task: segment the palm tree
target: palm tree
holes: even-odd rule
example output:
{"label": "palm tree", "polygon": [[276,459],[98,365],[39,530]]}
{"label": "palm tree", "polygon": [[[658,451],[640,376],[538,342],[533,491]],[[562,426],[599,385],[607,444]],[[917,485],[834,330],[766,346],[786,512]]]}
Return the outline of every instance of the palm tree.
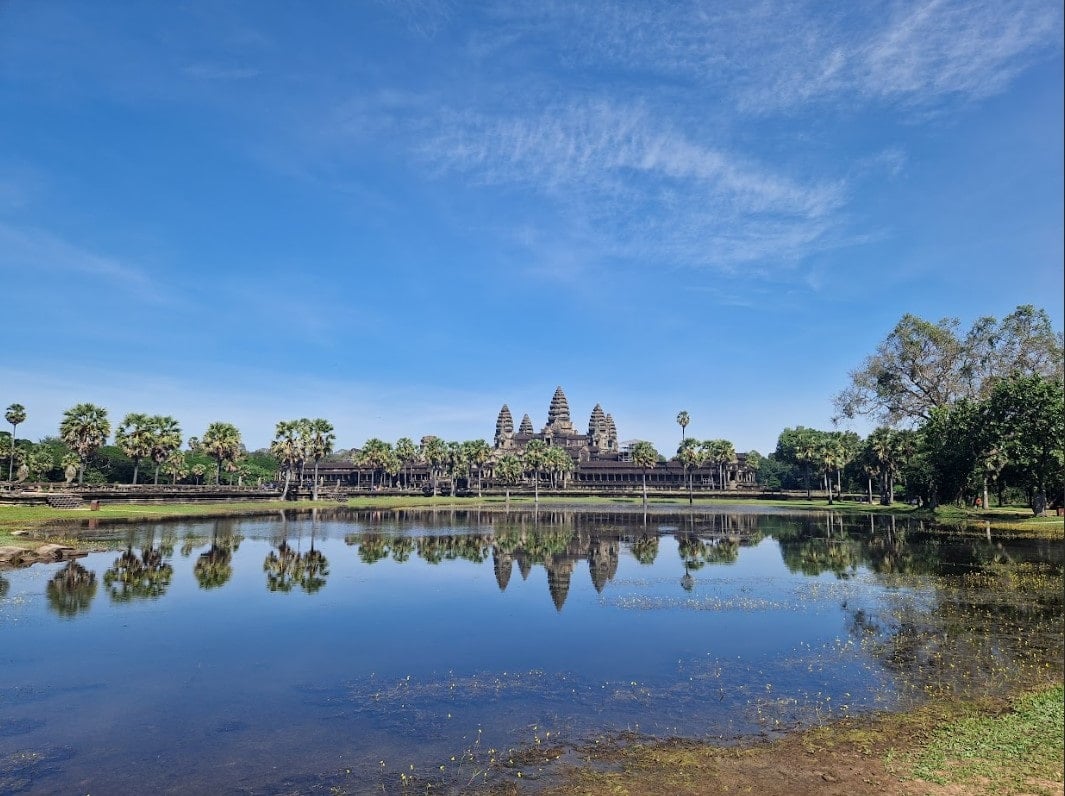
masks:
{"label": "palm tree", "polygon": [[332,453],[335,441],[334,428],[330,422],[321,418],[316,418],[307,422],[305,429],[307,436],[305,447],[306,453],[314,461],[314,479],[312,491],[312,500],[317,501],[319,481],[318,474],[320,459]]}
{"label": "palm tree", "polygon": [[550,446],[547,451],[547,458],[546,465],[551,474],[553,488],[559,488],[557,477],[561,480],[562,488],[565,488],[565,478],[568,473],[572,471],[574,466],[572,457],[562,447]]}
{"label": "palm tree", "polygon": [[177,420],[170,416],[155,415],[149,418],[149,424],[151,431],[151,450],[149,455],[155,465],[154,472],[154,483],[158,485],[160,467],[172,454],[180,449],[182,442],[182,432]]}
{"label": "palm tree", "polygon": [[643,500],[643,504],[646,509],[648,500],[647,495],[647,486],[646,481],[647,471],[654,468],[658,461],[659,455],[657,451],[651,443],[646,441],[638,441],[632,446],[631,453],[632,462],[642,469]]}
{"label": "palm tree", "polygon": [[489,461],[492,455],[492,449],[484,439],[478,439],[470,442],[464,443],[467,449],[465,455],[467,461],[471,467],[476,467],[478,475],[478,497],[482,497],[482,475],[485,464]]}
{"label": "palm tree", "polygon": [[700,465],[702,461],[702,454],[697,440],[693,439],[683,439],[681,444],[678,449],[677,457],[683,465],[686,478],[688,483],[689,499],[689,506],[693,505],[692,470]]}
{"label": "palm tree", "polygon": [[359,452],[353,458],[357,465],[371,468],[371,489],[375,484],[377,471],[384,469],[392,455],[392,447],[390,443],[377,438],[372,438],[367,441]]}
{"label": "palm tree", "polygon": [[280,500],[286,500],[290,486],[293,471],[304,455],[302,442],[299,435],[300,427],[299,421],[289,420],[291,421],[279,421],[275,428],[275,437],[270,446],[270,453],[277,458],[285,474],[284,486]]}
{"label": "palm tree", "polygon": [[15,455],[16,432],[17,426],[25,421],[27,416],[26,411],[23,405],[14,403],[6,408],[5,419],[12,425],[11,450],[9,460],[9,468],[8,481],[12,480],[13,476],[13,467]]}
{"label": "palm tree", "polygon": [[106,409],[90,403],[80,403],[65,412],[59,428],[61,438],[79,457],[78,480],[79,486],[83,484],[85,464],[89,456],[105,443],[110,434],[111,428]]}
{"label": "palm tree", "polygon": [[429,467],[432,492],[433,497],[437,495],[437,481],[440,467],[446,462],[448,452],[446,443],[438,437],[431,435],[426,435],[421,438],[421,457]]}
{"label": "palm tree", "polygon": [[681,428],[682,432],[682,445],[685,438],[686,427],[690,424],[690,418],[689,414],[686,410],[682,410],[677,414],[676,421]]}
{"label": "palm tree", "polygon": [[161,464],[161,468],[165,474],[170,476],[172,484],[176,484],[179,480],[186,478],[189,472],[184,453],[179,450],[173,450],[167,457],[165,461]]}
{"label": "palm tree", "polygon": [[538,490],[541,470],[543,469],[547,461],[547,445],[543,440],[537,439],[533,439],[527,444],[524,454],[524,460],[527,467],[533,471],[534,489],[534,505],[538,505]]}
{"label": "palm tree", "polygon": [[152,454],[152,431],[150,419],[145,413],[129,413],[124,417],[115,434],[115,441],[124,454],[132,459],[134,464],[133,471],[132,484],[137,485],[140,459]]}
{"label": "palm tree", "polygon": [[233,424],[222,422],[215,422],[210,424],[199,443],[200,449],[217,460],[216,474],[216,485],[220,485],[220,479],[223,462],[227,465],[234,465],[240,456],[242,447],[240,432]]}
{"label": "palm tree", "polygon": [[395,443],[394,452],[399,459],[406,470],[405,483],[406,488],[410,488],[410,464],[416,460],[418,453],[417,449],[410,437],[402,437]]}
{"label": "palm tree", "polygon": [[506,454],[501,457],[494,467],[494,476],[505,484],[506,503],[509,505],[510,495],[510,487],[520,482],[523,474],[523,466],[521,461],[515,456],[511,454]]}

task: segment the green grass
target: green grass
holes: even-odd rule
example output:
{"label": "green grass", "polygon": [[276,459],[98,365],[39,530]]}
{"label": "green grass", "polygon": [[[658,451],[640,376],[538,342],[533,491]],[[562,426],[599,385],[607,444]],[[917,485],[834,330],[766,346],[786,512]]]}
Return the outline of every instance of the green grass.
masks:
{"label": "green grass", "polygon": [[1063,780],[1063,749],[1065,745],[1065,687],[1057,686],[1022,697],[1010,712],[1000,716],[971,716],[937,729],[925,746],[909,758],[913,777],[942,785],[957,783],[977,786],[987,793],[1060,793]]}

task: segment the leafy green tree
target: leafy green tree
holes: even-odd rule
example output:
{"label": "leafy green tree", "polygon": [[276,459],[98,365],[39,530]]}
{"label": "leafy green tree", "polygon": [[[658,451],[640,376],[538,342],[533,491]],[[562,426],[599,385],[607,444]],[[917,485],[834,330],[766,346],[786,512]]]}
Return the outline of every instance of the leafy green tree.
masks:
{"label": "leafy green tree", "polygon": [[215,422],[210,424],[199,442],[199,447],[204,453],[216,460],[216,485],[220,484],[222,465],[235,466],[243,451],[240,432],[233,424],[222,422]]}
{"label": "leafy green tree", "polygon": [[642,474],[643,506],[646,508],[648,500],[647,489],[647,472],[655,467],[659,460],[659,455],[657,451],[651,443],[646,441],[639,441],[633,444],[630,453],[633,463],[637,466],[641,468]]}
{"label": "leafy green tree", "polygon": [[871,415],[888,426],[930,420],[933,409],[945,407],[962,398],[977,400],[989,395],[996,381],[1016,375],[1040,375],[1060,382],[1062,378],[1063,346],[1061,332],[1055,332],[1045,311],[1023,304],[1000,323],[993,318],[980,318],[965,336],[960,336],[958,318],[945,318],[935,324],[907,313],[861,367],[851,372],[851,385],[837,395],[834,402],[839,416],[851,418],[857,415]]}
{"label": "leafy green tree", "polygon": [[137,483],[140,460],[151,455],[152,450],[153,438],[151,423],[149,417],[142,413],[129,413],[123,419],[116,431],[115,438],[116,445],[133,461],[133,469],[132,484]]}
{"label": "leafy green tree", "polygon": [[79,485],[83,484],[85,465],[88,457],[105,443],[111,431],[106,409],[90,403],[81,403],[65,411],[59,429],[61,438],[79,458],[78,479]]}
{"label": "leafy green tree", "polygon": [[27,417],[26,411],[24,406],[17,403],[13,403],[5,410],[5,418],[12,427],[11,442],[11,448],[9,456],[9,466],[8,481],[12,480],[14,470],[15,450],[17,442],[17,435],[16,437],[17,426],[24,422]]}
{"label": "leafy green tree", "polygon": [[995,385],[985,405],[984,418],[994,444],[1021,475],[1023,485],[1031,497],[1031,505],[1038,515],[1045,511],[1047,489],[1052,488],[1061,500],[1062,475],[1065,470],[1065,406],[1062,383],[1037,375],[1004,378]]}

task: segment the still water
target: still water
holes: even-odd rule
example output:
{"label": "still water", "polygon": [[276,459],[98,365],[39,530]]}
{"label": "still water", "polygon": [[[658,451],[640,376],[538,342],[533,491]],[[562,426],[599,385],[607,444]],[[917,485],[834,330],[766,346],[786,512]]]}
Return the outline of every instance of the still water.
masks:
{"label": "still water", "polygon": [[446,792],[515,782],[532,791],[589,745],[636,736],[701,738],[729,743],[874,710],[898,710],[939,692],[987,693],[1061,663],[1062,647],[1062,545],[933,534],[888,518],[773,513],[685,514],[563,511],[358,513],[337,510],[252,518],[127,526],[84,532],[114,549],[67,563],[0,572],[0,792],[53,793],[235,792],[276,793]]}

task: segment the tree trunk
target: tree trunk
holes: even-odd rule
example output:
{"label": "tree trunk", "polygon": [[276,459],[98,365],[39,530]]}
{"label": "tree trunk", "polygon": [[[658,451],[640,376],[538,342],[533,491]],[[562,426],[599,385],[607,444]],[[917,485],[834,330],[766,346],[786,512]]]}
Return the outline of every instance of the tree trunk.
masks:
{"label": "tree trunk", "polygon": [[643,499],[643,505],[646,510],[648,500],[647,492],[646,475],[646,471],[644,471],[642,475]]}
{"label": "tree trunk", "polygon": [[132,484],[136,485],[138,480],[139,462],[139,458],[134,457],[134,466]]}
{"label": "tree trunk", "polygon": [[316,458],[314,462],[314,481],[312,491],[312,500],[317,502],[318,498],[319,478],[318,474],[319,470],[319,460]]}
{"label": "tree trunk", "polygon": [[285,480],[281,498],[282,501],[286,500],[290,485],[291,475],[291,466],[286,466],[285,471]]}
{"label": "tree trunk", "polygon": [[158,462],[154,469],[154,485],[158,486],[159,480],[159,476],[160,466]]}
{"label": "tree trunk", "polygon": [[873,495],[872,480],[871,476],[867,475],[867,484],[868,502],[871,506],[873,502]]}
{"label": "tree trunk", "polygon": [[828,501],[828,505],[834,505],[834,498],[832,488],[832,482],[830,472],[827,468],[825,474],[825,482],[827,489]]}

